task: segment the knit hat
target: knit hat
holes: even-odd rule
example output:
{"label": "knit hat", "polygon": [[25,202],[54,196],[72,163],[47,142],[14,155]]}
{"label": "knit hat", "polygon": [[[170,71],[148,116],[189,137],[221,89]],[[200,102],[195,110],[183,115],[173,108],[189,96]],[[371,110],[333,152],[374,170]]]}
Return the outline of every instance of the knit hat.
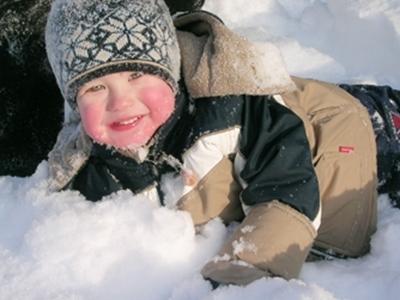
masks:
{"label": "knit hat", "polygon": [[123,71],[131,71],[160,76],[176,91],[180,72],[180,53],[174,25],[167,6],[163,0],[55,0],[49,14],[46,29],[46,46],[47,54],[61,92],[72,108],[76,108],[76,97],[78,89],[85,83],[93,79],[112,73]]}

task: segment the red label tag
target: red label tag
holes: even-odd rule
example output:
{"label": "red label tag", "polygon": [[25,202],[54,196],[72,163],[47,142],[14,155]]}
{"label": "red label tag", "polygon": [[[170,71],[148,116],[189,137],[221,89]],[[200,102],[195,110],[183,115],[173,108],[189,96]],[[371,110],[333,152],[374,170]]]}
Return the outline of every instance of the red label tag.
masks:
{"label": "red label tag", "polygon": [[395,132],[397,136],[397,138],[400,138],[400,114],[398,114],[393,112],[389,113],[391,114],[392,124],[394,128]]}
{"label": "red label tag", "polygon": [[354,153],[354,147],[350,146],[339,146],[339,151],[340,153],[351,154],[353,151]]}

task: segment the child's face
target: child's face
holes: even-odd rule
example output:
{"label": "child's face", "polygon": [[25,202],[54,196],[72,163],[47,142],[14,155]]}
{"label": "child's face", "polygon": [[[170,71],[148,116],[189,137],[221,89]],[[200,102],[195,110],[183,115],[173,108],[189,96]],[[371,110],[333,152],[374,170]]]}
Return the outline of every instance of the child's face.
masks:
{"label": "child's face", "polygon": [[158,77],[151,75],[145,75],[139,76],[131,72],[120,72],[111,74],[92,80],[81,87],[78,92],[77,98],[77,102],[83,125],[86,132],[91,138],[100,143],[105,144],[124,149],[127,148],[133,149],[144,145],[149,141],[156,131],[170,116],[174,109],[175,98],[172,90],[168,84]]}

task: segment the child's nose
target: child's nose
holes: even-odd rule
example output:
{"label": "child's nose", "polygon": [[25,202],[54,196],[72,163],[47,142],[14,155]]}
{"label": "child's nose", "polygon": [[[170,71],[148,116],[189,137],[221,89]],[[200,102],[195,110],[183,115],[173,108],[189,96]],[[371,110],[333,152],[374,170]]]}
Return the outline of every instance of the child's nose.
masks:
{"label": "child's nose", "polygon": [[122,110],[130,106],[134,105],[137,100],[134,95],[131,95],[122,91],[112,91],[109,96],[109,100],[107,104],[107,109],[110,111],[117,111]]}

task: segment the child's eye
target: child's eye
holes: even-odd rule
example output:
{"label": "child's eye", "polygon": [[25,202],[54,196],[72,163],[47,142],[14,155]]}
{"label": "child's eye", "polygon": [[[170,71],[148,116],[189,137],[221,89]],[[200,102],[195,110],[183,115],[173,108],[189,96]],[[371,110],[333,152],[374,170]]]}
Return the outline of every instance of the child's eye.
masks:
{"label": "child's eye", "polygon": [[105,88],[104,85],[102,85],[98,84],[100,85],[95,85],[90,87],[85,90],[85,93],[90,92],[96,92],[101,90]]}
{"label": "child's eye", "polygon": [[131,75],[130,73],[129,80],[134,80],[139,78],[144,74],[140,72],[133,72]]}

